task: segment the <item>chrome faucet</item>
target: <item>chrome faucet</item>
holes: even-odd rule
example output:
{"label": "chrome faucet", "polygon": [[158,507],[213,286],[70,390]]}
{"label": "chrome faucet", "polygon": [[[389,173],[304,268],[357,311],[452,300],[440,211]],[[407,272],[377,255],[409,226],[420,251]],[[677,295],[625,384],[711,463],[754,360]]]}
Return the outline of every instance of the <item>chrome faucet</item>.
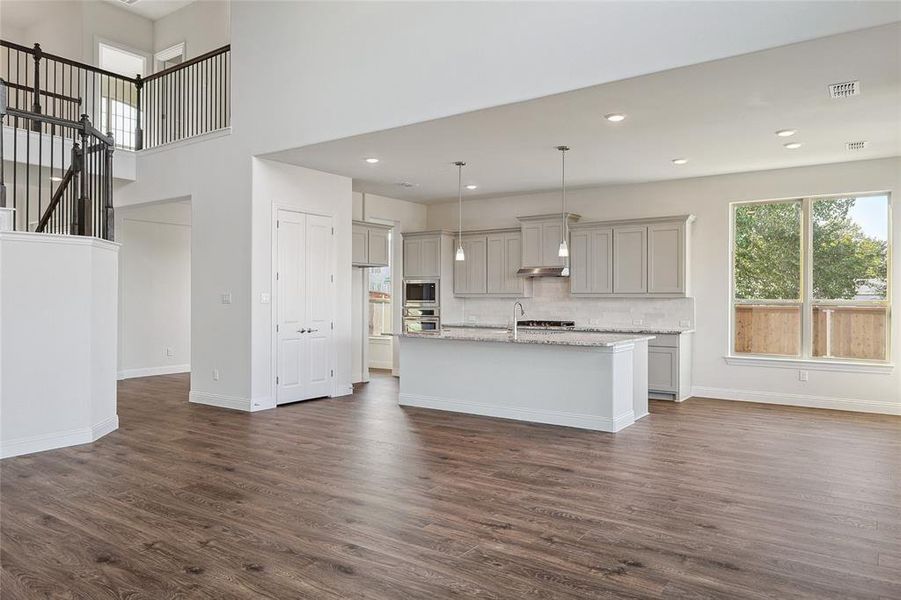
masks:
{"label": "chrome faucet", "polygon": [[519,306],[520,316],[524,316],[524,310],[521,302],[518,301],[513,304],[513,322],[512,327],[513,339],[516,340],[518,339],[518,322],[516,312],[516,308]]}

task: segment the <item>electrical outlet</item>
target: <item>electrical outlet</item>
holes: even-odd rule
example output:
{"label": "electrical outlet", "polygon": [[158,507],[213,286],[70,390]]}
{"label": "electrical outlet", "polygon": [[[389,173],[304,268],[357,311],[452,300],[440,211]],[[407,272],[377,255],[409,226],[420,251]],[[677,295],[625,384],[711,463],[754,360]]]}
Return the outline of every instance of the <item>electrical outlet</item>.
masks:
{"label": "electrical outlet", "polygon": [[221,294],[221,303],[224,304],[231,304],[232,302],[232,295],[230,292],[226,292]]}
{"label": "electrical outlet", "polygon": [[173,357],[174,355],[174,351],[172,347],[167,347],[166,350],[166,356],[169,357]]}
{"label": "electrical outlet", "polygon": [[219,381],[220,377],[220,373],[218,369],[213,369],[212,372],[212,377],[213,381]]}
{"label": "electrical outlet", "polygon": [[644,325],[643,324],[643,319],[633,319],[632,324],[636,326]]}
{"label": "electrical outlet", "polygon": [[799,381],[806,382],[810,379],[809,378],[808,371],[804,370],[800,370],[798,374],[799,378]]}
{"label": "electrical outlet", "polygon": [[260,303],[263,304],[270,304],[271,300],[271,296],[270,293],[265,293],[265,292],[260,294]]}

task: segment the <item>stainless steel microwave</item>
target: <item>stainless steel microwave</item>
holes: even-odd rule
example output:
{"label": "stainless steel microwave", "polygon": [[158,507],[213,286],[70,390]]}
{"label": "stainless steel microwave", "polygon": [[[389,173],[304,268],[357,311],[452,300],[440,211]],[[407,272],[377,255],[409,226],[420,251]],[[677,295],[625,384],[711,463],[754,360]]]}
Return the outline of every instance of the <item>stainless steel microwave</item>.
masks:
{"label": "stainless steel microwave", "polygon": [[439,280],[431,279],[433,280],[404,280],[404,295],[403,299],[405,307],[437,307],[439,304]]}

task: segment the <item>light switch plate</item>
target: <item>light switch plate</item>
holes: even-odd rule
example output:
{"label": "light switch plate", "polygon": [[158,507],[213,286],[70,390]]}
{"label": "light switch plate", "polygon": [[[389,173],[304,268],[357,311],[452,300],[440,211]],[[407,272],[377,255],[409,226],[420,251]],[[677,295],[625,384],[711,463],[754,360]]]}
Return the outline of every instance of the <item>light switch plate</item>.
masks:
{"label": "light switch plate", "polygon": [[213,381],[219,381],[220,375],[220,373],[218,369],[213,369],[212,372],[212,377]]}
{"label": "light switch plate", "polygon": [[230,292],[226,292],[221,294],[221,303],[224,304],[231,304],[232,302],[232,295]]}
{"label": "light switch plate", "polygon": [[644,325],[643,324],[643,320],[641,319],[633,319],[632,324],[636,326]]}
{"label": "light switch plate", "polygon": [[270,304],[271,300],[271,296],[270,293],[268,293],[264,292],[260,294],[260,303],[263,304]]}
{"label": "light switch plate", "polygon": [[174,356],[174,352],[173,348],[169,347],[167,347],[166,350],[166,356],[168,357],[172,357]]}
{"label": "light switch plate", "polygon": [[802,370],[800,371],[799,372],[799,381],[806,382],[809,380],[809,376],[808,371]]}

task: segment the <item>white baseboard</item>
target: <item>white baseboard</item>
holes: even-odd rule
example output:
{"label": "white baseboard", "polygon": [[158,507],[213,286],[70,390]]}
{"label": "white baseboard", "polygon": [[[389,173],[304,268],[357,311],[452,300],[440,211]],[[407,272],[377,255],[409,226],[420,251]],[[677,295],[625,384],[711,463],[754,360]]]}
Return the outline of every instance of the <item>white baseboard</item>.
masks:
{"label": "white baseboard", "polygon": [[353,385],[344,385],[340,384],[336,385],[335,392],[332,397],[339,397],[353,394]]}
{"label": "white baseboard", "polygon": [[635,422],[634,414],[631,410],[613,419],[594,415],[515,407],[508,407],[451,399],[404,393],[399,393],[399,405],[501,418],[608,432],[617,432]]}
{"label": "white baseboard", "polygon": [[821,396],[763,391],[742,390],[701,386],[692,386],[692,396],[729,400],[814,408],[895,415],[901,415],[901,404],[892,402]]}
{"label": "white baseboard", "polygon": [[250,399],[246,398],[206,392],[192,391],[189,392],[189,402],[199,404],[241,411],[248,412],[252,412],[252,403]]}
{"label": "white baseboard", "polygon": [[118,428],[118,417],[114,416],[90,427],[81,428],[44,434],[11,440],[4,440],[0,446],[0,458],[7,458],[89,443],[93,442]]}
{"label": "white baseboard", "polygon": [[180,364],[178,365],[164,365],[164,366],[129,369],[118,371],[118,380],[143,377],[181,373],[190,372],[191,370],[190,364]]}

